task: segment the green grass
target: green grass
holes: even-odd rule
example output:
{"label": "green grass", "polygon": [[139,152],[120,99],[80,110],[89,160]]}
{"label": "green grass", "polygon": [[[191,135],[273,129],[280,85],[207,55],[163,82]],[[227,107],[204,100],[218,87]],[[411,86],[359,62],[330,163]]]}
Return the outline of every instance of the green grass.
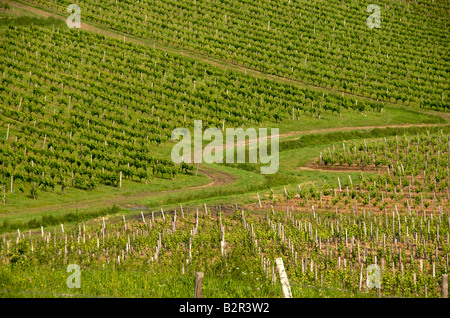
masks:
{"label": "green grass", "polygon": [[[81,270],[81,288],[68,288],[66,282],[71,273],[67,273],[65,268],[58,268],[54,271],[46,267],[22,269],[12,266],[0,268],[0,297],[40,298],[69,297],[131,297],[170,298],[192,298],[195,285],[195,273],[177,273],[168,268],[162,273],[157,273],[150,271],[136,271],[124,269],[116,269],[109,266],[100,270]],[[269,281],[262,281],[258,274],[241,272],[237,275],[231,272],[223,275],[205,274],[203,282],[203,298],[278,298],[282,297],[281,285],[278,283],[274,285]],[[323,288],[292,283],[291,291],[294,298],[338,297],[369,297],[374,295],[346,291],[334,286]]]}
{"label": "green grass", "polygon": [[116,214],[122,210],[116,206],[113,207],[95,211],[85,212],[77,212],[73,213],[71,212],[61,215],[43,215],[39,218],[34,218],[27,221],[19,221],[11,222],[7,219],[3,220],[3,221],[0,225],[0,233],[6,232],[10,232],[14,231],[18,229],[25,230],[35,229],[40,227],[59,226],[60,224],[75,223],[79,223],[83,221],[90,220],[102,216],[107,216]]}
{"label": "green grass", "polygon": [[[191,204],[202,204],[207,201],[204,199],[222,197],[230,197],[231,195],[243,193],[251,191],[251,189],[260,187],[264,185],[266,181],[265,177],[259,174],[236,168],[224,165],[214,165],[214,168],[232,176],[236,180],[231,184],[208,188],[204,188],[191,190],[187,193],[179,193],[173,194],[169,193],[163,197],[153,198],[141,201],[144,204],[150,207],[156,207],[176,203],[188,202]],[[208,164],[204,164],[206,167],[211,166]]]}
{"label": "green grass", "polygon": [[411,127],[379,128],[344,131],[327,132],[316,134],[310,134],[298,137],[290,137],[280,142],[280,153],[286,150],[300,148],[308,146],[329,144],[334,142],[336,143],[345,142],[349,140],[378,138],[382,137],[410,135],[414,135],[418,133],[425,133],[428,131],[431,133],[440,132],[442,129],[443,134],[450,132],[450,125],[446,124],[441,125],[422,127]]}
{"label": "green grass", "polygon": [[0,28],[4,28],[10,26],[37,25],[53,25],[53,24],[57,27],[65,26],[64,21],[51,17],[45,18],[27,10],[20,8],[13,4],[11,4],[9,9],[5,10],[0,10]]}
{"label": "green grass", "polygon": [[275,127],[280,127],[280,133],[287,133],[291,131],[308,131],[312,130],[336,128],[353,127],[380,126],[393,125],[418,124],[445,124],[447,120],[435,114],[426,113],[417,109],[401,106],[395,107],[387,107],[381,112],[368,111],[363,113],[346,110],[342,112],[342,116],[337,118],[335,113],[332,117],[330,113],[323,112],[320,119],[302,115],[300,116],[299,120],[288,119],[283,121],[282,124],[271,123],[265,126],[268,128]]}
{"label": "green grass", "polygon": [[[280,169],[276,175],[265,177],[273,182],[268,181],[265,188],[264,187],[248,193],[243,193],[238,196],[234,196],[232,201],[226,198],[208,200],[210,203],[227,204],[233,203],[244,204],[257,202],[256,191],[262,197],[269,194],[271,187],[275,192],[284,193],[283,187],[285,186],[287,190],[298,192],[298,183],[303,187],[310,188],[313,181],[318,187],[325,181],[334,187],[338,187],[337,177],[341,179],[341,185],[344,187],[350,184],[348,177],[350,175],[353,182],[360,180],[361,175],[361,171],[350,172],[328,171],[315,171],[301,170],[300,167],[304,166],[309,162],[315,159],[324,148],[331,147],[339,142],[346,142],[366,138],[366,139],[386,137],[398,135],[414,135],[418,133],[435,132],[440,132],[441,128],[444,134],[450,132],[450,126],[446,126],[428,127],[388,128],[379,128],[367,130],[346,131],[338,132],[315,134],[310,134],[298,137],[294,137],[288,138],[280,143]],[[258,173],[259,169],[259,165],[239,164],[228,165],[237,168]],[[371,172],[363,171],[363,175],[367,176],[375,172]],[[197,202],[198,205],[204,202]]]}
{"label": "green grass", "polygon": [[[66,193],[61,196],[59,187],[55,188],[55,192],[49,191],[40,191],[38,200],[27,198],[22,194],[16,193],[7,197],[7,205],[0,205],[0,221],[7,219],[11,221],[16,220],[25,220],[36,217],[45,212],[50,212],[57,215],[71,211],[82,211],[89,210],[91,206],[95,208],[111,205],[115,198],[122,196],[128,197],[130,204],[134,201],[132,196],[158,196],[159,192],[166,191],[174,191],[209,183],[209,178],[199,174],[197,177],[193,176],[189,177],[185,175],[177,175],[176,182],[165,179],[151,179],[148,184],[133,182],[125,180],[123,182],[122,188],[101,185],[94,191],[85,191],[72,188],[66,189]],[[17,213],[18,210],[26,211],[26,213]]]}

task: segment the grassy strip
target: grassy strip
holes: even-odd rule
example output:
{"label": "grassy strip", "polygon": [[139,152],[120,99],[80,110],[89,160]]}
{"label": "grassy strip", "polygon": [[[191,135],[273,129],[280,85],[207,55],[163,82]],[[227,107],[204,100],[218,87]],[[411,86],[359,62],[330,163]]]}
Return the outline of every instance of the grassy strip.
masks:
{"label": "grassy strip", "polygon": [[0,26],[28,26],[32,25],[37,26],[48,26],[63,27],[67,25],[62,21],[53,17],[43,18],[39,17],[21,16],[17,16],[9,15],[9,16],[4,13],[0,15]]}
{"label": "grassy strip", "polygon": [[[161,200],[146,202],[145,205],[151,208],[174,204],[182,204],[191,203],[195,201],[212,198],[219,198],[253,192],[263,189],[267,189],[275,186],[291,184],[296,182],[297,177],[282,173],[278,173],[273,175],[264,175],[264,181],[261,183],[257,183],[239,186],[228,187],[226,186],[215,188],[205,189],[201,191],[189,192],[180,197],[181,196],[170,196],[167,198]],[[259,174],[259,169],[251,165],[242,164],[241,168],[239,163],[231,166]]]}
{"label": "grassy strip", "polygon": [[335,132],[305,135],[293,140],[280,141],[280,151],[284,151],[294,149],[330,143],[334,142],[345,141],[353,139],[366,139],[393,136],[411,135],[419,133],[436,133],[441,131],[445,134],[450,132],[450,125],[443,125],[441,126],[415,127],[397,128],[376,128],[369,130],[358,130]]}
{"label": "grassy strip", "polygon": [[[9,266],[0,268],[0,297],[42,298],[81,297],[85,298],[94,297],[115,297],[190,298],[194,295],[195,275],[191,273],[182,274],[170,268],[163,272],[154,272],[150,266],[146,270],[138,271],[125,268],[119,268],[108,265],[104,268],[96,270],[88,269],[81,269],[81,288],[68,288],[66,284],[67,278],[70,274],[66,272],[66,268],[58,268],[54,271],[48,268],[42,267],[38,269],[34,268]],[[226,298],[230,297],[247,298],[277,298],[282,297],[281,284],[273,285],[269,280],[257,279],[259,275],[248,272],[244,276],[240,271],[238,275],[227,272],[222,274],[216,273],[208,273],[205,277],[203,283],[203,297],[208,298]],[[372,295],[341,290],[336,287],[325,288],[293,284],[291,286],[292,295],[296,298],[323,297],[374,297]]]}
{"label": "grassy strip", "polygon": [[78,212],[73,213],[73,212],[61,215],[43,215],[40,219],[34,218],[28,221],[24,222],[16,221],[18,222],[11,222],[5,219],[0,226],[0,233],[16,231],[17,229],[26,230],[35,229],[40,227],[53,226],[65,223],[77,223],[82,221],[86,221],[92,219],[103,216],[116,214],[122,210],[114,205],[113,207],[109,207],[104,209],[94,211]]}

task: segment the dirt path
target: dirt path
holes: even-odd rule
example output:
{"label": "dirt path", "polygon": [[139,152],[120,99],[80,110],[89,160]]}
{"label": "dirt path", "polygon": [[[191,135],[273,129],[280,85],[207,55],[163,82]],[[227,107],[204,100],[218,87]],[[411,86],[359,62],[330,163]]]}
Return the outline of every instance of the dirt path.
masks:
{"label": "dirt path", "polygon": [[102,198],[98,199],[88,199],[76,202],[70,202],[50,205],[43,207],[42,206],[38,207],[22,208],[20,213],[36,213],[45,210],[45,212],[53,212],[59,210],[68,210],[76,208],[80,209],[87,208],[101,208],[116,205],[127,208],[134,206],[131,202],[135,202],[136,200],[155,197],[169,193],[173,194],[197,189],[224,186],[234,182],[235,178],[228,174],[216,169],[212,170],[207,170],[200,166],[198,172],[209,177],[212,180],[208,183],[203,185],[177,189],[156,191],[147,192],[147,191],[136,193],[129,195],[120,194],[113,197]]}

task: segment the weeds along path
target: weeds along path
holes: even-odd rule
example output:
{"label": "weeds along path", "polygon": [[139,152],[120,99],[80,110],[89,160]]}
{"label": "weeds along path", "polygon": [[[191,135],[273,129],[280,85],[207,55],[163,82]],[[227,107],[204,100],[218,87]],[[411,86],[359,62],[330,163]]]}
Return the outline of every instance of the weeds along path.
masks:
{"label": "weeds along path", "polygon": [[[260,78],[276,81],[296,86],[300,88],[306,88],[311,90],[332,92],[336,94],[340,94],[353,97],[354,98],[358,97],[361,101],[367,101],[378,102],[377,99],[336,89],[324,87],[310,83],[292,79],[276,75],[261,72],[244,66],[239,64],[209,56],[209,55],[179,47],[166,44],[147,38],[142,38],[129,34],[114,30],[92,22],[81,22],[81,30],[95,32],[111,38],[122,39],[126,38],[127,41],[138,44],[152,47],[167,52],[181,55],[207,63],[220,68],[229,69]],[[69,15],[64,16],[49,9],[38,5],[33,5],[17,1],[6,0],[6,2],[18,8],[46,18],[51,17],[65,21]],[[407,107],[423,113],[434,114],[439,116],[449,121],[450,119],[450,114],[444,114],[437,112],[424,110],[411,106],[406,106],[396,102],[387,101],[383,101],[388,106],[399,108],[403,108]]]}
{"label": "weeds along path", "polygon": [[[304,135],[313,134],[329,133],[347,131],[369,130],[374,129],[397,128],[407,128],[418,127],[416,128],[425,127],[441,127],[449,125],[447,124],[394,124],[390,125],[367,126],[349,127],[345,127],[325,128],[312,130],[302,131],[293,131],[279,135],[279,140],[283,139],[293,137]],[[253,148],[257,146],[256,142],[260,142],[261,138],[257,138],[255,139],[246,139],[245,145],[252,143]],[[228,145],[224,144],[224,149],[235,148],[239,145],[241,146],[245,142],[235,142],[234,145]],[[267,134],[267,139],[271,139],[271,135]],[[288,139],[291,140],[295,140],[300,138],[300,137]],[[445,118],[444,113],[442,118]]]}
{"label": "weeds along path", "polygon": [[[280,135],[280,138],[284,138],[308,134],[315,134],[331,132],[351,131],[362,130],[380,129],[391,128],[407,128],[418,127],[416,128],[425,127],[436,127],[445,126],[448,124],[393,124],[391,125],[365,126],[353,127],[345,127],[327,128],[314,130],[304,131],[293,131]],[[442,114],[441,118],[446,118],[446,114]]]}
{"label": "weeds along path", "polygon": [[87,199],[74,202],[69,202],[44,206],[21,208],[21,214],[26,214],[44,212],[52,212],[64,210],[79,209],[83,209],[87,208],[92,209],[96,209],[108,207],[115,205],[122,207],[129,207],[140,199],[157,197],[166,195],[167,193],[174,194],[203,188],[207,188],[223,186],[233,183],[236,179],[234,177],[217,169],[206,169],[199,165],[198,173],[208,176],[211,180],[209,183],[202,185],[171,190],[151,191],[152,192],[147,191],[131,194],[120,194],[113,196],[106,197],[98,199]]}

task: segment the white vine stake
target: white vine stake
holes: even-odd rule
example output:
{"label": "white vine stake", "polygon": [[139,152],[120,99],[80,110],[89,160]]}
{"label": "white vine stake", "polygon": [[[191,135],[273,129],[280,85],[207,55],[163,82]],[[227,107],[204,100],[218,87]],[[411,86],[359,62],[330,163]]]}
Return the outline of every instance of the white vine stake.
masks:
{"label": "white vine stake", "polygon": [[283,258],[277,258],[276,261],[276,263],[278,271],[280,277],[280,281],[282,285],[282,290],[284,298],[292,298],[292,295],[288,279],[285,271],[284,266],[282,259]]}

